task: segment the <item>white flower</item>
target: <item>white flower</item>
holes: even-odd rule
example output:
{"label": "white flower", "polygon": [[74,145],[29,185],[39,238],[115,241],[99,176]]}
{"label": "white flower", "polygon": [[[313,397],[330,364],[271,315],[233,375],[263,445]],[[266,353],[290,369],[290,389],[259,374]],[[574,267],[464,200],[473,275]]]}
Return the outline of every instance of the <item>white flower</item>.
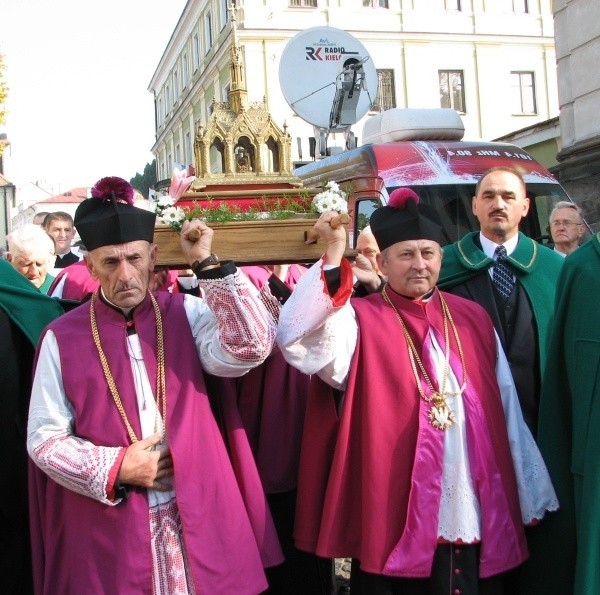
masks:
{"label": "white flower", "polygon": [[181,229],[182,224],[186,218],[186,214],[183,208],[175,207],[176,199],[169,195],[163,195],[156,199],[152,206],[153,211],[156,213],[158,223],[170,225],[172,227],[177,230]]}
{"label": "white flower", "polygon": [[181,224],[185,219],[185,213],[183,209],[178,207],[169,206],[161,210],[161,212],[157,213],[157,217],[160,223],[169,224]]}
{"label": "white flower", "polygon": [[342,213],[348,213],[348,205],[346,200],[347,194],[341,190],[338,184],[334,181],[329,181],[325,186],[325,190],[314,197],[312,201],[312,207],[314,211],[321,213],[329,210],[333,210]]}
{"label": "white flower", "polygon": [[157,206],[162,209],[169,207],[174,206],[175,202],[175,200],[169,195],[164,195],[159,198],[157,202]]}

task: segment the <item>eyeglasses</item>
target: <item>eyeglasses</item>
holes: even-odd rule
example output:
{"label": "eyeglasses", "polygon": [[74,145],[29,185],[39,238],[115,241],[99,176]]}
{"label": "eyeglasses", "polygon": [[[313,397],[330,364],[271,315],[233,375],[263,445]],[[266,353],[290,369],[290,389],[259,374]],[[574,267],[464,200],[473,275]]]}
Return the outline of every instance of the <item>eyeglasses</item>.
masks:
{"label": "eyeglasses", "polygon": [[560,220],[555,220],[550,223],[550,228],[563,227],[570,228],[574,226],[578,226],[583,225],[582,223],[572,222],[574,221]]}

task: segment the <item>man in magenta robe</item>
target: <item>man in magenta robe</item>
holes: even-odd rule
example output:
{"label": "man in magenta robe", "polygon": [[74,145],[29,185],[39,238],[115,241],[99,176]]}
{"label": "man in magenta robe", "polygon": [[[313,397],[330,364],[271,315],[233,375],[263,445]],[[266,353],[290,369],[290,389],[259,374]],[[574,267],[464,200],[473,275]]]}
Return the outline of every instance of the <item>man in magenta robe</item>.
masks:
{"label": "man in magenta robe", "polygon": [[[288,364],[278,350],[274,350],[264,363],[236,380],[237,404],[257,465],[285,558],[283,565],[267,569],[268,593],[291,595],[330,595],[332,588],[332,562],[299,550],[294,546],[293,533],[296,503],[298,468],[307,397],[310,378]],[[271,293],[281,304],[287,299],[306,268],[298,264],[284,265],[243,266],[242,271],[260,291],[267,285]],[[277,319],[279,309],[272,310]]]}
{"label": "man in magenta robe", "polygon": [[352,557],[351,594],[386,594],[511,593],[514,578],[511,572],[528,557],[523,525],[536,522],[559,506],[543,460],[522,416],[510,370],[489,316],[477,304],[435,289],[441,265],[441,225],[437,211],[421,204],[413,191],[401,188],[390,196],[390,204],[374,212],[369,223],[381,250],[377,264],[389,281],[382,292],[352,300],[352,269],[343,256],[346,245],[345,230],[330,228],[329,221],[336,213],[324,213],[314,227],[328,246],[324,257],[303,276],[281,311],[277,341],[288,362],[314,377],[306,417],[300,467],[295,537],[298,547],[325,557]]}
{"label": "man in magenta robe", "polygon": [[[27,447],[33,462],[30,477],[30,505],[36,593],[45,594],[145,593],[150,594],[196,593],[255,594],[267,588],[263,567],[281,563],[279,546],[247,440],[233,402],[224,396],[222,407],[223,435],[213,415],[206,391],[210,376],[236,377],[260,364],[272,350],[275,328],[262,299],[231,262],[220,263],[211,252],[213,231],[198,220],[183,224],[181,247],[206,294],[203,300],[190,295],[148,292],[149,278],[157,256],[153,238],[155,214],[132,206],[133,188],[121,178],[104,178],[93,187],[92,198],[80,204],[74,219],[88,251],[87,266],[101,286],[88,301],[46,327],[38,348],[29,417]],[[201,236],[195,242],[190,239],[192,229]]]}

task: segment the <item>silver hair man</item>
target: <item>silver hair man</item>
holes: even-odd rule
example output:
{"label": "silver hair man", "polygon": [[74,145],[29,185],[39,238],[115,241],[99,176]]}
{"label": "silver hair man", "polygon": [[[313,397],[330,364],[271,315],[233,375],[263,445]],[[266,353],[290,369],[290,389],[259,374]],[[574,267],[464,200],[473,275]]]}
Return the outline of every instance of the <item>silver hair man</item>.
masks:
{"label": "silver hair man", "polygon": [[549,216],[550,233],[555,246],[554,250],[562,256],[566,256],[578,248],[580,240],[584,232],[584,226],[582,213],[579,207],[574,203],[567,201],[559,201],[554,207]]}

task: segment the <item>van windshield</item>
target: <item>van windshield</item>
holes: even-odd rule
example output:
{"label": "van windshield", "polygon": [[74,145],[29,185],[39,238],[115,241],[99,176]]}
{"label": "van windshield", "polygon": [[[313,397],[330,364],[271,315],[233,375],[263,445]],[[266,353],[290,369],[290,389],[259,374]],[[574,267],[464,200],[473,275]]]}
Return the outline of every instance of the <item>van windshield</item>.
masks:
{"label": "van windshield", "polygon": [[[463,237],[466,233],[479,230],[478,222],[472,212],[471,205],[475,190],[475,185],[471,184],[463,185],[444,185],[410,186],[419,196],[421,200],[433,206],[439,213],[442,220],[445,242],[452,243]],[[560,185],[551,183],[527,183],[527,193],[532,203],[528,214],[521,224],[521,231],[527,235],[543,243],[551,241],[549,233],[549,215],[555,203],[559,201],[571,201]],[[388,193],[392,192],[395,188],[390,186]]]}

